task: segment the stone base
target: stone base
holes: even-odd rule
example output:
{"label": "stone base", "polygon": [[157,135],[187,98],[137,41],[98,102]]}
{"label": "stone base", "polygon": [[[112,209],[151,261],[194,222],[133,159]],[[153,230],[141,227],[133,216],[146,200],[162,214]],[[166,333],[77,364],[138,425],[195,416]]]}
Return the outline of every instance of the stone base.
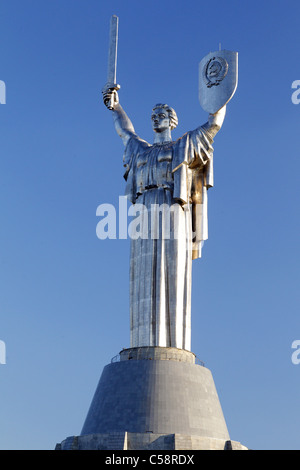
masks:
{"label": "stone base", "polygon": [[184,450],[211,449],[226,450],[244,447],[230,439],[214,382],[211,372],[201,364],[196,363],[196,356],[189,351],[174,348],[152,347],[124,349],[103,371],[80,436],[70,437],[57,445],[57,449],[147,450]]}
{"label": "stone base", "polygon": [[176,434],[161,435],[163,434],[119,432],[121,433],[94,434],[82,436],[73,436],[69,437],[60,444],[57,445],[55,450],[104,450],[108,451],[113,450],[181,450],[240,450],[248,450],[246,447],[235,441],[201,437]]}

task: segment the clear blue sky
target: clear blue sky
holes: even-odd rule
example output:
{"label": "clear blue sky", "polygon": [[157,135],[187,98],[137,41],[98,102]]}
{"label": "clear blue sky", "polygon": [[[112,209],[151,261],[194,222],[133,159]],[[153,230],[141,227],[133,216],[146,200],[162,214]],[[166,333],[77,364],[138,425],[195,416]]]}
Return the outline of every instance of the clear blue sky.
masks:
{"label": "clear blue sky", "polygon": [[120,99],[141,138],[152,141],[150,118],[152,106],[158,102],[166,102],[177,110],[179,124],[173,135],[174,139],[205,122],[207,118],[198,101],[198,63],[209,52],[221,48],[239,51],[239,86],[236,94],[228,106],[226,120],[215,141],[215,186],[209,193],[209,239],[203,250],[203,258],[193,263],[192,350],[212,370],[231,437],[254,449],[300,449],[299,402],[300,366],[291,364],[292,342],[300,338],[299,303],[299,241],[300,107],[291,103],[292,81],[300,80],[299,1],[187,1],[21,0],[0,0],[1,78],[7,85],[7,104],[0,106],[1,139],[0,156],[0,337],[7,347],[6,365],[0,365],[0,449],[53,449],[56,443],[80,432],[103,367],[124,347],[129,347],[128,279],[129,267],[129,240],[99,240],[96,236],[96,208],[103,203],[116,204],[124,191],[122,159],[123,144],[115,132],[109,112],[101,103],[101,89],[106,80],[109,21],[112,13],[120,17],[118,81],[121,85]]}

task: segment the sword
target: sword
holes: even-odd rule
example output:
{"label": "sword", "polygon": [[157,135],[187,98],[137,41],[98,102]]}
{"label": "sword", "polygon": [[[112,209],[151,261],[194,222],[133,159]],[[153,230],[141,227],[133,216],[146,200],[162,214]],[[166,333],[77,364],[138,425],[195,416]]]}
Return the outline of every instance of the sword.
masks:
{"label": "sword", "polygon": [[[121,86],[116,83],[117,56],[118,36],[118,24],[119,18],[115,15],[111,16],[110,25],[109,47],[108,56],[107,82],[102,92],[108,91],[119,90]],[[114,96],[112,95],[111,99],[107,105],[108,109],[113,110],[114,108]]]}

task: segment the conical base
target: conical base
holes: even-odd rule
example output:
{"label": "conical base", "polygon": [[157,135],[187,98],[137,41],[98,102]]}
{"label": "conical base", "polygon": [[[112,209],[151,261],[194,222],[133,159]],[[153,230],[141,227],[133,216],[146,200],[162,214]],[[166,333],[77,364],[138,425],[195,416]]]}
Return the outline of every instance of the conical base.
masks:
{"label": "conical base", "polygon": [[201,365],[195,364],[195,357],[193,353],[175,348],[160,348],[135,348],[121,351],[119,361],[107,365],[103,371],[80,436],[76,438],[70,438],[62,443],[61,448],[78,448],[117,449],[161,449],[234,448],[229,435],[211,372]]}
{"label": "conical base", "polygon": [[[195,357],[192,353],[172,348],[135,348],[121,352],[121,361],[107,365],[104,369],[81,433],[81,435],[115,432],[170,434],[194,435],[229,440],[229,435],[211,372],[206,368],[195,364]],[[142,359],[137,359],[139,350]],[[162,359],[168,356],[172,359]],[[155,355],[156,359],[150,360]]]}

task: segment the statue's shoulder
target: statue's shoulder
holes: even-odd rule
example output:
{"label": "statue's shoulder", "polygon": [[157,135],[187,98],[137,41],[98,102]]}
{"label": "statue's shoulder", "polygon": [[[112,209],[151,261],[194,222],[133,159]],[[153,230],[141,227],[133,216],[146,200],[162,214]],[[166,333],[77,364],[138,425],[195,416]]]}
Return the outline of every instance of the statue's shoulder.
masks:
{"label": "statue's shoulder", "polygon": [[205,126],[200,126],[195,129],[187,132],[180,137],[175,141],[175,144],[180,145],[185,145],[189,143],[190,142],[200,142],[206,146],[210,146],[213,142],[213,140],[209,133],[205,128]]}
{"label": "statue's shoulder", "polygon": [[186,145],[192,137],[196,137],[197,136],[202,137],[202,129],[203,128],[199,127],[193,130],[189,131],[188,131],[174,141],[174,145],[176,146],[180,145],[178,146]]}
{"label": "statue's shoulder", "polygon": [[132,133],[127,142],[124,153],[123,158],[124,166],[131,167],[133,163],[138,157],[138,155],[144,152],[149,148],[152,146],[146,141],[140,138],[137,134],[133,133]]}
{"label": "statue's shoulder", "polygon": [[144,150],[152,146],[151,144],[150,144],[145,140],[139,137],[137,134],[133,133],[132,134],[129,139],[126,146],[126,150],[133,151],[137,151],[139,152]]}

